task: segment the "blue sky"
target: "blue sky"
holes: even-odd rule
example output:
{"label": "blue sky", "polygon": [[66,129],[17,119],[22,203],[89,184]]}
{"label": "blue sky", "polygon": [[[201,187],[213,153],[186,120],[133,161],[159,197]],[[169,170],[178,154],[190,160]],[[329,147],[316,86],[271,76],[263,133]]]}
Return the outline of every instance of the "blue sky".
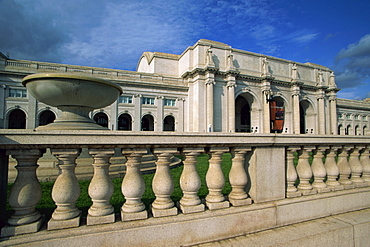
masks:
{"label": "blue sky", "polygon": [[179,54],[200,39],[209,39],[225,43],[235,48],[278,57],[304,63],[308,61],[326,66],[335,71],[338,87],[342,89],[338,93],[338,97],[350,99],[363,99],[370,96],[370,1],[366,0],[351,1],[337,0],[283,0],[275,1],[253,0],[147,0],[0,0],[0,52],[9,54],[11,58],[130,70],[135,70],[138,60],[144,51],[155,51]]}

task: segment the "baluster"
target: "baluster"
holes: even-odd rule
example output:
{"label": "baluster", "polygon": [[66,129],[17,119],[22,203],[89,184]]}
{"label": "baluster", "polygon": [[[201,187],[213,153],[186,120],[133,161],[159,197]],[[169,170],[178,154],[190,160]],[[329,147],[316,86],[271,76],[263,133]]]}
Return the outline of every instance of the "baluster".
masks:
{"label": "baluster", "polygon": [[121,217],[122,221],[128,221],[135,220],[144,219],[148,218],[148,213],[145,209],[145,206],[141,200],[142,197],[145,191],[145,183],[140,170],[142,156],[147,153],[147,149],[122,149],[122,154],[127,158],[126,167],[126,173],[123,180],[122,185],[122,192],[125,197],[126,201],[121,208]]}
{"label": "baluster", "polygon": [[60,173],[56,180],[52,190],[52,197],[57,207],[53,212],[52,217],[48,223],[48,230],[60,229],[74,227],[78,227],[80,223],[80,217],[81,213],[79,209],[76,207],[75,203],[79,197],[80,191],[79,183],[76,176],[75,171],[76,164],[75,162],[81,151],[81,149],[51,149],[51,153],[58,159],[58,166],[60,170]]}
{"label": "baluster", "polygon": [[360,150],[364,148],[364,146],[355,146],[350,150],[349,165],[351,168],[351,178],[350,180],[354,183],[355,187],[364,187],[368,185],[364,182],[364,180],[360,177],[362,174],[362,167],[361,163],[359,159],[360,154],[359,151]]}
{"label": "baluster", "polygon": [[303,195],[317,194],[317,190],[313,188],[311,184],[310,183],[310,178],[311,180],[313,174],[308,160],[310,156],[309,157],[309,152],[310,152],[316,147],[310,146],[306,146],[308,147],[303,147],[302,150],[298,151],[298,152],[300,156],[298,162],[298,164],[296,168],[300,181],[298,188]]}
{"label": "baluster", "polygon": [[36,175],[36,169],[38,168],[37,161],[42,156],[44,151],[33,149],[29,150],[8,150],[6,155],[10,155],[17,160],[17,166],[14,167],[17,169],[17,177],[10,191],[9,203],[15,212],[7,221],[8,225],[4,226],[1,230],[1,237],[11,236],[21,234],[37,232],[41,226],[42,222],[41,215],[35,208],[42,196],[42,192],[41,187]]}
{"label": "baluster", "polygon": [[224,186],[225,182],[224,175],[221,168],[222,155],[230,150],[227,148],[211,148],[209,152],[210,157],[209,164],[209,168],[206,175],[206,182],[209,192],[206,198],[206,203],[207,207],[211,210],[217,209],[226,208],[230,206],[228,201],[226,201],[224,195],[222,194],[222,190]]}
{"label": "baluster", "polygon": [[366,146],[363,150],[362,148],[362,153],[360,157],[360,161],[362,165],[363,169],[363,173],[362,178],[369,187],[370,185],[370,167],[369,150],[369,146]]}
{"label": "baluster", "polygon": [[230,203],[234,206],[239,206],[251,204],[252,202],[251,198],[247,198],[249,197],[245,190],[245,188],[248,182],[248,178],[247,173],[245,169],[245,157],[246,153],[251,151],[250,147],[246,148],[236,148],[231,151],[233,156],[231,169],[229,174],[229,178],[232,189],[231,193],[229,195],[229,199]]}
{"label": "baluster", "polygon": [[201,148],[186,148],[182,150],[182,155],[186,156],[184,162],[183,160],[184,168],[180,178],[180,186],[183,192],[183,196],[179,203],[180,208],[184,214],[189,213],[201,212],[205,210],[205,205],[201,203],[201,201],[197,193],[201,186],[201,181],[198,173],[196,168],[197,160],[197,156],[205,151]]}
{"label": "baluster", "polygon": [[159,217],[177,215],[178,211],[170,197],[174,189],[174,183],[170,171],[170,167],[171,159],[178,149],[164,148],[157,148],[152,152],[157,158],[156,166],[156,171],[153,180],[152,187],[156,197],[155,201],[152,204],[152,212],[154,217]]}
{"label": "baluster", "polygon": [[94,162],[92,165],[94,168],[94,174],[89,186],[88,191],[93,203],[91,207],[89,208],[87,218],[87,225],[93,225],[100,224],[111,223],[115,221],[114,209],[109,201],[113,193],[114,189],[113,184],[109,176],[109,168],[110,164],[109,162],[110,158],[114,155],[114,149],[89,149],[89,154],[94,158]]}
{"label": "baluster", "polygon": [[289,147],[287,150],[287,158],[286,156],[287,162],[287,193],[286,197],[288,197],[288,198],[301,196],[303,194],[299,191],[298,191],[295,185],[295,183],[298,177],[296,169],[294,165],[294,152],[295,152],[301,148],[299,147]]}
{"label": "baluster", "polygon": [[344,186],[340,184],[337,180],[337,179],[339,175],[339,169],[336,162],[335,157],[337,156],[336,152],[342,147],[338,146],[333,146],[329,149],[327,149],[326,154],[325,168],[327,173],[327,179],[326,184],[332,191],[343,190]]}
{"label": "baluster", "polygon": [[338,165],[340,176],[339,174],[339,179],[338,181],[343,185],[345,189],[351,189],[355,187],[355,186],[351,180],[349,180],[349,177],[351,173],[351,169],[349,165],[347,157],[348,157],[348,153],[352,147],[348,146],[341,147],[343,148],[338,149]]}
{"label": "baluster", "polygon": [[324,166],[323,160],[324,154],[323,156],[323,152],[330,148],[328,147],[319,146],[318,148],[313,150],[313,154],[314,156],[313,161],[311,167],[313,174],[314,178],[314,182],[312,184],[313,188],[318,189],[316,190],[320,193],[329,192],[331,191],[323,180],[325,179],[326,175],[326,170]]}

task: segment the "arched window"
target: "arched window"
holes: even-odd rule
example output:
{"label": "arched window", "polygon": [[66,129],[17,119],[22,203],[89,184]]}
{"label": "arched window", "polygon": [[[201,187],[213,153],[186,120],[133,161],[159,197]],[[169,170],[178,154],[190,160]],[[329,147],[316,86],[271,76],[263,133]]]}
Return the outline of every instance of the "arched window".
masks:
{"label": "arched window", "polygon": [[132,119],[130,115],[126,113],[122,114],[121,114],[118,119],[118,130],[132,131]]}
{"label": "arched window", "polygon": [[96,114],[95,114],[93,118],[94,121],[101,126],[104,127],[108,128],[108,117],[105,113],[101,112],[100,112]]}
{"label": "arched window", "polygon": [[148,114],[144,116],[143,115],[141,122],[141,130],[144,131],[154,131],[154,120],[153,116],[152,116]]}
{"label": "arched window", "polygon": [[163,122],[163,131],[175,131],[175,120],[173,116],[166,116]]}
{"label": "arched window", "polygon": [[48,110],[44,110],[39,116],[39,126],[41,126],[46,125],[50,123],[53,123],[55,119],[56,118],[54,113],[52,111]]}
{"label": "arched window", "polygon": [[8,121],[8,128],[11,129],[26,129],[26,115],[23,111],[19,109],[15,109],[9,114]]}

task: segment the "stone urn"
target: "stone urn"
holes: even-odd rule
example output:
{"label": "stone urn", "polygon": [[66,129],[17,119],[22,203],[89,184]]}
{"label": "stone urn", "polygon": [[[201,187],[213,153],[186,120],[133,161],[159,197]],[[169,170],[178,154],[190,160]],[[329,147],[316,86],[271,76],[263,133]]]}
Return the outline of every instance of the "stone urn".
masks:
{"label": "stone urn", "polygon": [[48,105],[56,107],[62,111],[62,116],[54,121],[54,122],[44,126],[40,126],[35,129],[40,130],[109,130],[97,124],[89,117],[89,113],[93,110],[103,108],[112,104],[122,94],[122,90],[120,86],[112,82],[102,79],[88,76],[64,73],[40,73],[27,76],[21,82],[36,99]]}

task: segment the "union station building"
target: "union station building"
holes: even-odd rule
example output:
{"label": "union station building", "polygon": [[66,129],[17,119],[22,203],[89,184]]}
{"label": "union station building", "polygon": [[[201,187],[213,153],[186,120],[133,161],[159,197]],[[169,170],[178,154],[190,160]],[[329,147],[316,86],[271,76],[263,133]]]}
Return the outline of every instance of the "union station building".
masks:
{"label": "union station building", "polygon": [[130,71],[10,59],[0,52],[0,128],[17,129],[31,129],[53,122],[61,113],[58,109],[39,102],[20,83],[25,76],[36,73],[68,73],[88,75],[112,81],[121,86],[124,93],[111,106],[91,112],[91,117],[99,124],[112,130],[133,131],[217,132],[279,133],[284,134],[357,135],[370,135],[370,102],[336,98],[338,90],[335,80],[334,72],[325,66],[309,63],[301,63],[240,50],[223,43],[202,39],[179,55],[156,52],[144,52],[138,62],[137,71]]}

